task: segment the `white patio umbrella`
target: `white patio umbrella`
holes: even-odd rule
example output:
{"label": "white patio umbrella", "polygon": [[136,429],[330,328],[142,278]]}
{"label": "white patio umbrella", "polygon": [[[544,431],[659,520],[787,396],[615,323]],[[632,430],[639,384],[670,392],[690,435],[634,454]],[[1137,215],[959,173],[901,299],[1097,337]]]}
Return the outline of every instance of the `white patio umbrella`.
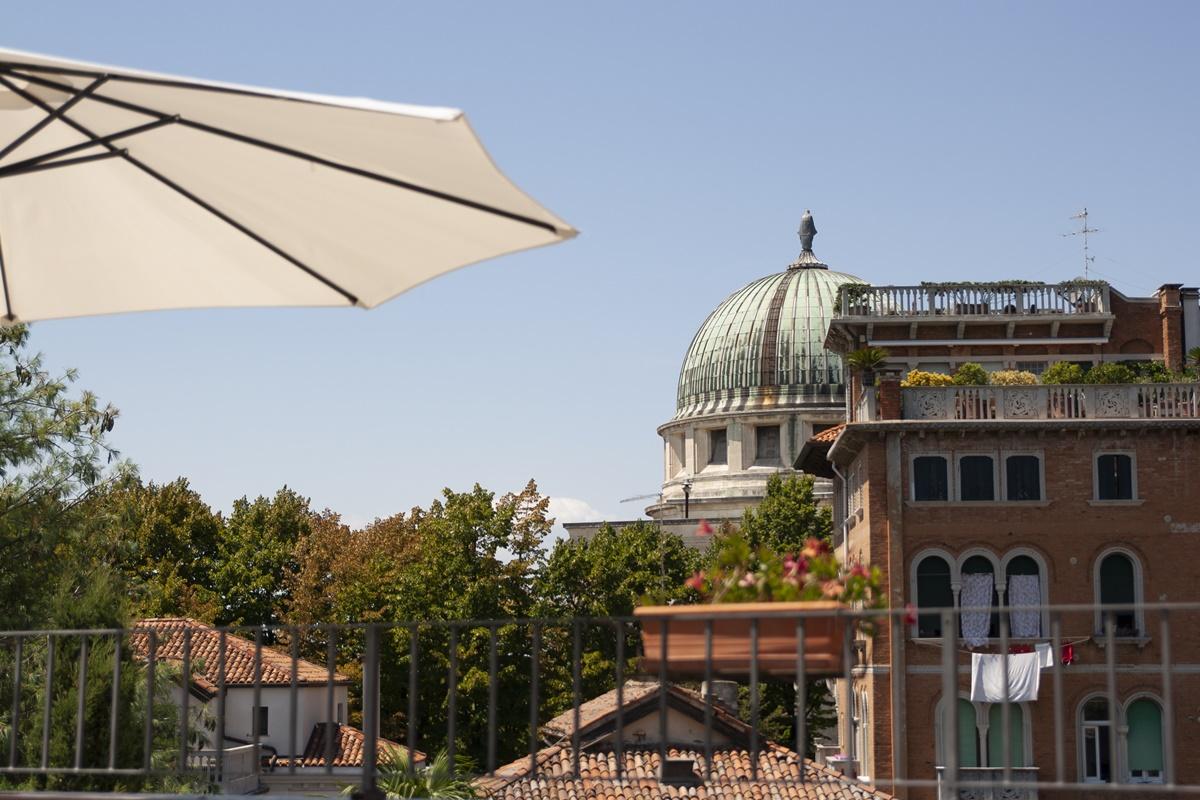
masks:
{"label": "white patio umbrella", "polygon": [[22,321],[152,309],[245,306],[374,306],[437,275],[493,256],[562,241],[576,231],[521,191],[498,170],[459,110],[279,91],[168,76],[0,49],[0,287],[4,319]]}

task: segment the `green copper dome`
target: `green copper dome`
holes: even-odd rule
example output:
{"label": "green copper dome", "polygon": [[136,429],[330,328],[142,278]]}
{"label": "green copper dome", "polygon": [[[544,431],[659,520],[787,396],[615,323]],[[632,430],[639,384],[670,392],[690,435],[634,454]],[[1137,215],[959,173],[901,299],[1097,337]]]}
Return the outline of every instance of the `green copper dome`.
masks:
{"label": "green copper dome", "polygon": [[[676,418],[724,412],[798,406],[839,407],[844,403],[844,373],[841,359],[823,347],[841,284],[864,282],[850,275],[829,270],[811,254],[811,234],[799,259],[785,271],[756,280],[728,297],[709,316],[695,336],[685,358],[679,377]],[[806,214],[806,222],[811,228],[811,218]]]}

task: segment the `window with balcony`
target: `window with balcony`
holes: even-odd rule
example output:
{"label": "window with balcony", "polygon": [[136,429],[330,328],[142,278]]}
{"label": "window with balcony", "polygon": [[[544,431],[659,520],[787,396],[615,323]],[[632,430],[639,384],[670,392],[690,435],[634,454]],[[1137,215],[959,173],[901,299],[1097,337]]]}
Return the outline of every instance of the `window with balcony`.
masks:
{"label": "window with balcony", "polygon": [[1112,734],[1107,701],[1099,696],[1086,701],[1082,709],[1081,716],[1080,743],[1084,782],[1099,783],[1106,783],[1110,781],[1112,772],[1110,738]]}
{"label": "window with balcony", "polygon": [[764,466],[777,466],[781,464],[780,436],[780,426],[776,425],[755,426],[755,465]]}
{"label": "window with balcony", "polygon": [[[1139,602],[1140,588],[1139,571],[1133,559],[1127,553],[1118,551],[1109,553],[1101,558],[1098,569],[1098,602],[1101,606],[1112,605],[1130,606]],[[1097,633],[1101,634],[1105,631],[1103,614],[1111,613],[1114,620],[1116,637],[1136,637],[1141,633],[1136,609],[1129,607],[1097,612]]]}
{"label": "window with balcony", "polygon": [[1161,783],[1163,779],[1163,727],[1161,705],[1147,696],[1135,700],[1128,705],[1126,712],[1126,724],[1128,728],[1127,749],[1127,758],[1130,781],[1134,783]]}
{"label": "window with balcony", "polygon": [[964,501],[992,501],[996,499],[995,484],[994,459],[989,455],[963,455],[958,458],[958,499]]}
{"label": "window with balcony", "polygon": [[949,496],[947,457],[940,455],[915,456],[912,461],[912,469],[913,501],[947,501]]}
{"label": "window with balcony", "polygon": [[918,609],[917,626],[917,637],[922,638],[936,638],[942,636],[942,621],[939,611],[923,611],[927,609],[954,608],[951,565],[941,555],[928,555],[918,563],[916,574],[916,604]]}
{"label": "window with balcony", "polygon": [[1005,456],[1005,498],[1009,501],[1037,501],[1042,500],[1041,459],[1038,455],[1024,454]]}
{"label": "window with balcony", "polygon": [[726,465],[728,461],[727,432],[724,428],[710,430],[708,435],[709,441],[709,452],[708,465]]}
{"label": "window with balcony", "polygon": [[1095,460],[1095,499],[1100,500],[1136,500],[1136,475],[1133,456],[1128,453],[1098,453]]}

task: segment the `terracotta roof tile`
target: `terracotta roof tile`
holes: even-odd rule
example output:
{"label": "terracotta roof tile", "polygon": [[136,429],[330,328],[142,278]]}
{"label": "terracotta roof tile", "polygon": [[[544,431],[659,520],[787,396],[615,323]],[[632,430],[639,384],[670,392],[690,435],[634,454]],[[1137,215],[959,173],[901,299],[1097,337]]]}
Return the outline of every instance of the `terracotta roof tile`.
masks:
{"label": "terracotta roof tile", "polygon": [[818,433],[811,437],[809,441],[832,444],[847,425],[844,423],[840,423]]}
{"label": "terracotta roof tile", "polygon": [[[621,782],[617,782],[615,753],[607,747],[580,752],[579,777],[573,777],[573,751],[566,745],[553,745],[538,752],[538,778],[530,778],[529,761],[527,757],[499,769],[495,776],[478,780],[476,786],[492,800],[623,800],[680,800],[694,797],[703,800],[745,800],[750,797],[777,800],[889,800],[893,797],[820,765],[776,744],[767,744],[759,754],[757,781],[750,778],[750,753],[742,749],[721,749],[713,751],[712,776],[704,782],[704,750],[668,747],[668,758],[692,759],[697,782],[693,785],[664,784],[658,781],[659,753],[657,747],[626,747],[623,752],[624,774]],[[802,773],[805,783],[798,782]]]}
{"label": "terracotta roof tile", "polygon": [[[220,634],[216,628],[189,618],[155,618],[138,621],[129,636],[130,645],[140,657],[146,657],[149,649],[149,630],[156,634],[156,658],[182,662],[185,631],[191,631],[190,658],[199,669],[192,679],[197,686],[211,693],[216,691],[219,681],[219,658]],[[255,660],[255,641],[230,633],[226,633],[225,678],[226,686],[252,686],[254,682]],[[263,646],[261,653],[261,686],[289,686],[291,679],[291,658],[289,654],[273,647]],[[324,685],[327,680],[327,668],[299,658],[296,664],[298,685]],[[346,684],[350,682],[346,676],[334,673],[335,684]]]}
{"label": "terracotta roof tile", "polygon": [[[362,767],[363,761],[364,733],[356,728],[341,724],[334,724],[335,733],[333,767]],[[314,727],[305,745],[302,756],[297,760],[297,767],[324,767],[326,746],[325,733],[325,724],[319,722]],[[377,763],[386,763],[392,751],[408,751],[402,745],[380,737],[377,741]],[[425,760],[425,754],[415,750],[415,761],[419,764]],[[288,766],[288,759],[284,758],[276,763],[284,766]]]}

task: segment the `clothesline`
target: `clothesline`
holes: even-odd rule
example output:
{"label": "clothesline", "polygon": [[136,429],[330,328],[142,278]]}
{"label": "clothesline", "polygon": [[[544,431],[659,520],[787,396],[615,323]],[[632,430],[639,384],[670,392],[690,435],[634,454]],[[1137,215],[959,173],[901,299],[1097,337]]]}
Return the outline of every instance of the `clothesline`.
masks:
{"label": "clothesline", "polygon": [[[1059,643],[1059,647],[1077,644],[1091,640],[1094,636],[1088,635],[1089,636],[1076,637],[1064,639],[1060,639]],[[958,653],[969,655],[973,654],[978,651],[960,648],[956,648]],[[944,643],[940,641],[933,641],[929,643],[944,649]],[[1050,644],[1052,642],[1047,641],[1041,643]],[[1014,644],[1010,642],[1010,648]]]}

